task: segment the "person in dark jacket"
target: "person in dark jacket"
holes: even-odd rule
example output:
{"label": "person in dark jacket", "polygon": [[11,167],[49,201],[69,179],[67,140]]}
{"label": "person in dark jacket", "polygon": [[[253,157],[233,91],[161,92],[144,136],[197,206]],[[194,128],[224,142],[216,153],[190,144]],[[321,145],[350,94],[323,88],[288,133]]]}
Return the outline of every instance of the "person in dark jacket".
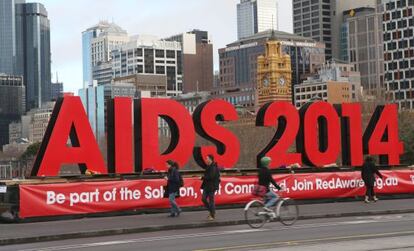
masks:
{"label": "person in dark jacket", "polygon": [[219,188],[220,180],[220,173],[217,164],[214,160],[214,156],[209,154],[206,158],[206,163],[207,165],[205,169],[204,174],[202,178],[202,182],[201,189],[203,189],[202,202],[209,212],[208,219],[213,221],[215,218],[215,203],[214,199],[215,193]]}
{"label": "person in dark jacket", "polygon": [[181,211],[181,210],[177,203],[175,199],[178,195],[180,187],[180,175],[178,170],[179,168],[177,163],[171,160],[167,160],[168,173],[166,178],[167,180],[167,184],[168,196],[171,207],[171,212],[169,216],[167,217],[175,217],[180,215]]}
{"label": "person in dark jacket", "polygon": [[361,175],[365,185],[366,189],[365,199],[365,203],[369,203],[371,198],[371,200],[375,202],[379,199],[375,195],[374,187],[375,179],[375,174],[379,176],[382,180],[383,176],[378,170],[372,157],[371,156],[367,156],[361,170]]}
{"label": "person in dark jacket", "polygon": [[259,181],[258,182],[260,186],[262,186],[266,187],[267,191],[266,195],[267,201],[264,207],[265,210],[270,211],[271,211],[270,207],[271,207],[275,204],[278,199],[278,197],[270,188],[270,184],[274,184],[272,185],[279,190],[281,190],[281,187],[276,183],[271,174],[269,168],[269,166],[271,162],[271,158],[269,157],[262,157],[260,161],[260,167],[258,171],[258,177]]}

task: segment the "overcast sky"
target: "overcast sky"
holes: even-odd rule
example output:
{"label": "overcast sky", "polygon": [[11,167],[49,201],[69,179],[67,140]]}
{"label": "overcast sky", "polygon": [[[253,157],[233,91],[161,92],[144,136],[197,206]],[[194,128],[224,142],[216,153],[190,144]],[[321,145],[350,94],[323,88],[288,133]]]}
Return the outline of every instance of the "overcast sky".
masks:
{"label": "overcast sky", "polygon": [[[65,90],[75,92],[82,87],[82,73],[81,32],[102,20],[113,21],[127,31],[129,35],[148,34],[165,37],[194,29],[199,29],[208,31],[214,47],[215,69],[217,69],[217,49],[237,40],[237,29],[236,6],[239,0],[69,0],[29,0],[26,2],[39,2],[45,5],[48,12],[51,25],[51,37],[52,69],[53,81],[55,81],[57,71],[59,76],[59,81],[64,82]],[[292,0],[279,0],[279,29],[285,31],[292,32]]]}

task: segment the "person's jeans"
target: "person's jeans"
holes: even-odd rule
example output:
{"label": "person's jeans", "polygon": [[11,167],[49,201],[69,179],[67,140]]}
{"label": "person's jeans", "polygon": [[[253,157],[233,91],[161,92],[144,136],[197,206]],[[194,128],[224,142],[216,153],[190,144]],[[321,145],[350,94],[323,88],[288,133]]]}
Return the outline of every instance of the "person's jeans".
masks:
{"label": "person's jeans", "polygon": [[214,217],[215,215],[215,203],[214,201],[215,191],[209,191],[203,190],[202,201],[204,205],[208,210],[209,211],[211,216]]}
{"label": "person's jeans", "polygon": [[270,192],[266,193],[265,197],[267,200],[266,204],[265,205],[266,208],[270,208],[271,207],[275,204],[278,199],[278,198],[277,194],[272,191],[268,191]]}
{"label": "person's jeans", "polygon": [[175,198],[176,198],[177,193],[175,192],[173,193],[169,193],[169,200],[171,207],[171,214],[178,214],[181,210],[176,202]]}
{"label": "person's jeans", "polygon": [[368,185],[366,183],[366,194],[364,195],[368,196],[371,200],[375,195],[374,186]]}

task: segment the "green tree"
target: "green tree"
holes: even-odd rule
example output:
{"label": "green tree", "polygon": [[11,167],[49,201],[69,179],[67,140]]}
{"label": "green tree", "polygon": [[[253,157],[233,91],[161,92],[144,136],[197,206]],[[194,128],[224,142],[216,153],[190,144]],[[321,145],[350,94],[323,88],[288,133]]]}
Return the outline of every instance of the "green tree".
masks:
{"label": "green tree", "polygon": [[41,142],[38,142],[31,144],[21,156],[20,159],[25,160],[33,158],[35,156],[39,150],[41,145]]}

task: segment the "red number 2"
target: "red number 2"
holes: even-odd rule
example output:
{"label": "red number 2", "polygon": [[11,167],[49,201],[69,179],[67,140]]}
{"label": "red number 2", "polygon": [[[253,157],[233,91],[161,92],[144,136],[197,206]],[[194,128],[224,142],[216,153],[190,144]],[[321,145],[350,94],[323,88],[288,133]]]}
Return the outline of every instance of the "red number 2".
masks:
{"label": "red number 2", "polygon": [[300,122],[298,113],[295,107],[290,102],[273,102],[265,105],[259,110],[256,120],[256,126],[265,126],[270,127],[277,126],[277,131],[269,144],[257,156],[258,163],[260,163],[260,159],[264,156],[269,156],[272,160],[270,168],[276,168],[282,165],[288,165],[296,163],[301,164],[301,153],[287,153],[289,148],[295,140],[299,127]]}

